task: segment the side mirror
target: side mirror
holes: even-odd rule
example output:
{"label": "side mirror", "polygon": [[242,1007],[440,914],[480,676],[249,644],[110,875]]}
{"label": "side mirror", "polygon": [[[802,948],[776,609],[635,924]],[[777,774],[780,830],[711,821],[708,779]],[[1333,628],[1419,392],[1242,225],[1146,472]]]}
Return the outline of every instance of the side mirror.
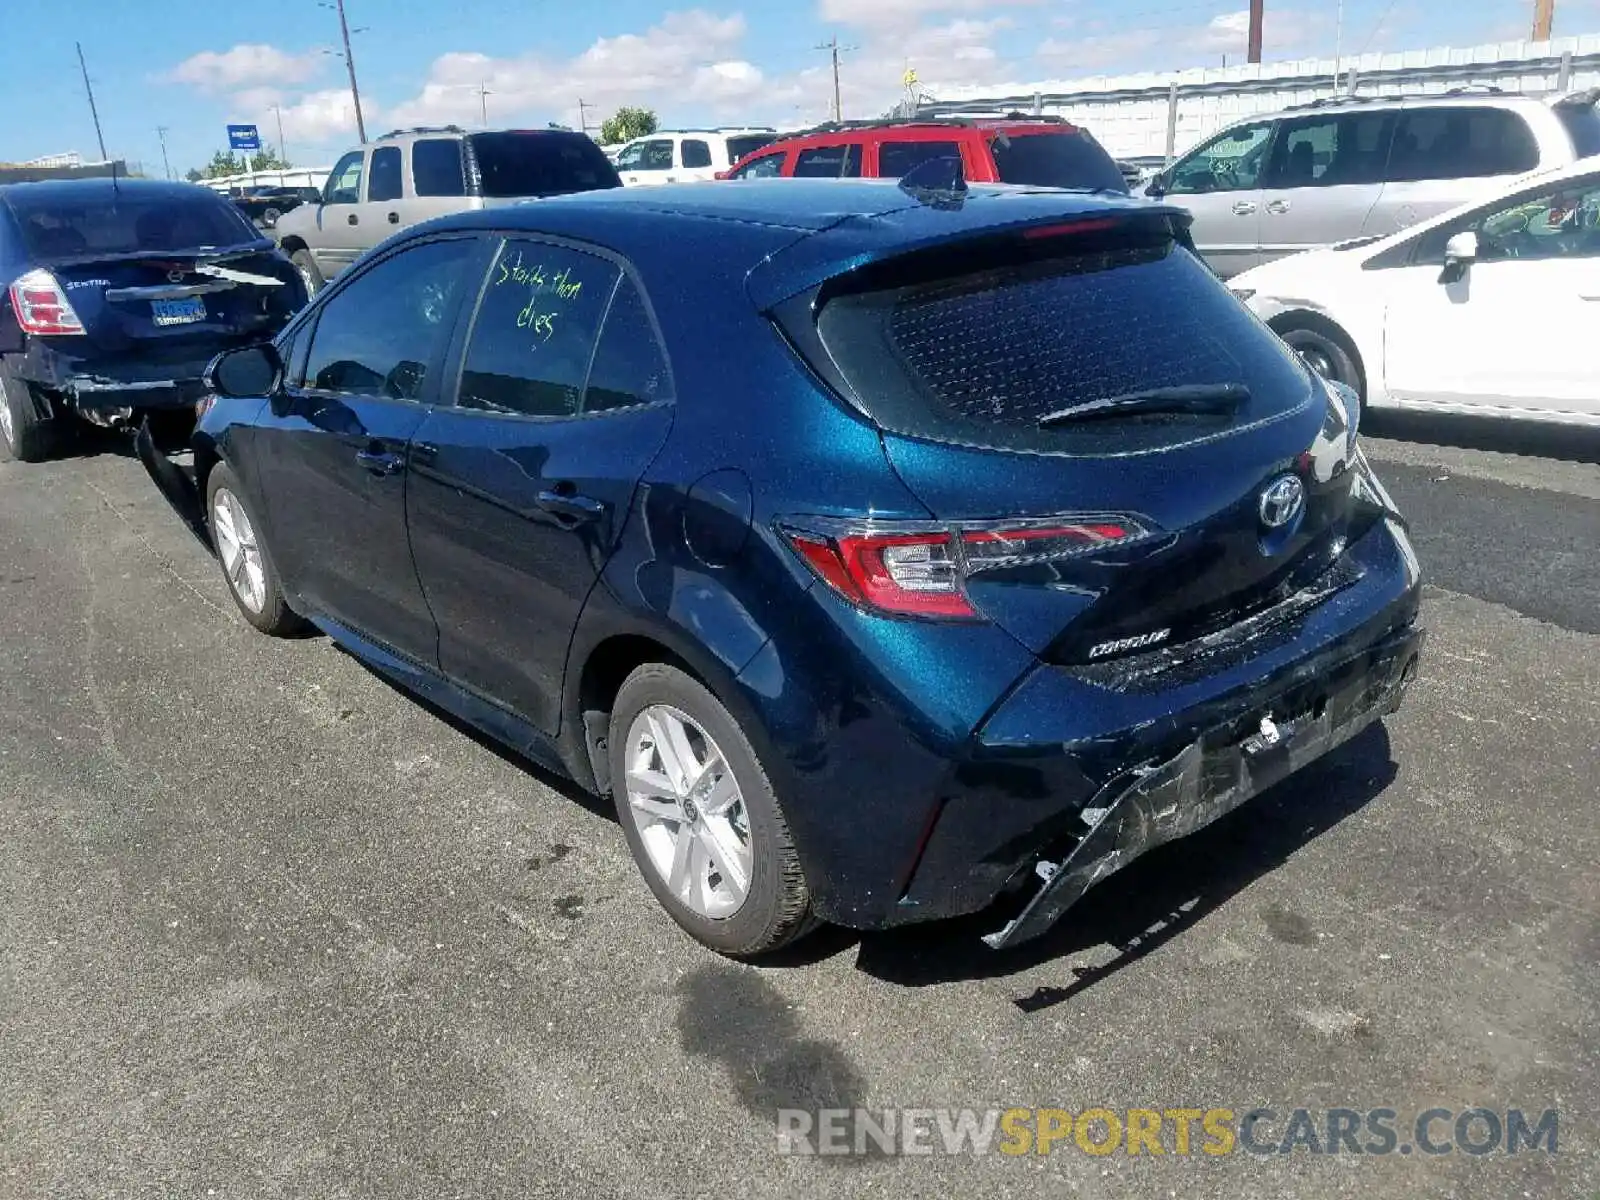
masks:
{"label": "side mirror", "polygon": [[1464,231],[1449,237],[1444,249],[1444,264],[1438,281],[1443,284],[1453,283],[1464,277],[1469,266],[1478,259],[1479,245],[1476,233],[1471,231]]}
{"label": "side mirror", "polygon": [[1146,195],[1152,198],[1161,198],[1166,192],[1166,176],[1164,171],[1159,172],[1150,179],[1144,190]]}
{"label": "side mirror", "polygon": [[246,398],[270,396],[278,390],[282,379],[283,365],[275,346],[269,343],[228,350],[214,358],[203,375],[206,387],[217,396]]}

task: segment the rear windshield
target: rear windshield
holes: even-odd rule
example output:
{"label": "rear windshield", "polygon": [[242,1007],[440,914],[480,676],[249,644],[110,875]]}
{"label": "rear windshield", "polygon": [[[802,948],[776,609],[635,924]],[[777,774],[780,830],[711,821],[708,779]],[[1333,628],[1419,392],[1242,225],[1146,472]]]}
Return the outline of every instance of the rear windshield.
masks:
{"label": "rear windshield", "polygon": [[1555,110],[1573,143],[1575,156],[1581,158],[1600,154],[1600,115],[1593,105],[1558,105]]}
{"label": "rear windshield", "polygon": [[[1089,232],[970,245],[932,258],[885,263],[861,290],[825,297],[817,332],[868,416],[889,431],[961,444],[1038,452],[1103,453],[1156,448],[1297,410],[1311,398],[1312,380],[1296,358],[1234,298],[1195,254],[1177,241],[1167,218],[1141,218]],[[1157,389],[1200,385],[1248,393],[1230,414],[1154,413],[1040,427],[1039,418],[1100,400]]]}
{"label": "rear windshield", "polygon": [[776,140],[776,134],[759,134],[731,136],[727,138],[727,147],[729,162],[733,163]]}
{"label": "rear windshield", "polygon": [[539,132],[504,132],[472,135],[471,140],[483,197],[499,198],[542,196],[622,186],[615,169],[596,144],[589,137]]}
{"label": "rear windshield", "polygon": [[1000,181],[1013,184],[1050,187],[1099,189],[1126,192],[1128,187],[1126,179],[1106,151],[1090,137],[1081,133],[1041,133],[996,136],[991,145]]}
{"label": "rear windshield", "polygon": [[37,260],[57,260],[96,254],[117,254],[145,251],[183,251],[237,247],[260,241],[262,237],[231,201],[209,193],[178,197],[144,197],[100,195],[91,200],[65,200],[58,196],[31,196],[22,188],[7,197],[30,255]]}

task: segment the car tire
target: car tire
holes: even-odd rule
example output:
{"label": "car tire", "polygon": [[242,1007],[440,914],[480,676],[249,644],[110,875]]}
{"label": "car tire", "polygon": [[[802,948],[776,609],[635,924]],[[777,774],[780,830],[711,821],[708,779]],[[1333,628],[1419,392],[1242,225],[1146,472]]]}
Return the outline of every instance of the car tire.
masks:
{"label": "car tire", "polygon": [[[814,928],[809,890],[782,808],[767,774],[738,722],[705,686],[677,666],[651,662],[634,670],[619,689],[610,718],[608,753],[616,810],[635,862],[658,901],[681,928],[707,947],[735,959],[761,955],[791,943]],[[683,787],[684,775],[700,770],[699,786]],[[660,752],[658,737],[668,745],[671,760]],[[685,757],[694,759],[688,771],[678,769]]]}
{"label": "car tire", "polygon": [[219,463],[210,471],[206,489],[206,517],[213,545],[229,591],[244,618],[259,631],[274,636],[292,636],[305,630],[305,621],[288,606],[275,565],[262,537],[261,524],[245,496],[233,471],[226,463]]}
{"label": "car tire", "polygon": [[275,207],[268,207],[262,214],[262,223],[265,228],[270,229],[275,228],[278,221],[282,214],[280,210]]}
{"label": "car tire", "polygon": [[1348,386],[1357,391],[1365,404],[1364,381],[1353,350],[1345,339],[1330,329],[1319,329],[1304,325],[1296,325],[1279,331],[1280,337],[1301,359],[1311,369],[1323,377]]}
{"label": "car tire", "polygon": [[30,384],[7,375],[0,375],[0,445],[16,461],[32,463],[44,461],[60,448],[65,417],[43,417],[39,416],[39,405]]}
{"label": "car tire", "polygon": [[291,255],[291,261],[299,272],[306,286],[308,297],[314,296],[324,287],[326,282],[309,250],[300,248]]}

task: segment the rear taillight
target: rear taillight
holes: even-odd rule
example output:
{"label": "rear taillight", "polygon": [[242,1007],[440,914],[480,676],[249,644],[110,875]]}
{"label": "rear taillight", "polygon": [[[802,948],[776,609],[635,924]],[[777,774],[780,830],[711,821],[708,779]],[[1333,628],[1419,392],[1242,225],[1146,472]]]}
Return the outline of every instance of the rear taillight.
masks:
{"label": "rear taillight", "polygon": [[48,270],[36,269],[18,278],[9,289],[11,303],[19,325],[25,333],[36,335],[66,335],[83,334],[84,328],[58,280]]}
{"label": "rear taillight", "polygon": [[859,525],[829,521],[784,524],[782,531],[803,561],[840,596],[863,609],[898,615],[942,619],[976,619],[980,615],[965,593],[970,577],[988,571],[1057,561],[1146,538],[1150,527],[1129,516],[1097,516],[1008,523],[965,523],[935,528],[874,523]]}

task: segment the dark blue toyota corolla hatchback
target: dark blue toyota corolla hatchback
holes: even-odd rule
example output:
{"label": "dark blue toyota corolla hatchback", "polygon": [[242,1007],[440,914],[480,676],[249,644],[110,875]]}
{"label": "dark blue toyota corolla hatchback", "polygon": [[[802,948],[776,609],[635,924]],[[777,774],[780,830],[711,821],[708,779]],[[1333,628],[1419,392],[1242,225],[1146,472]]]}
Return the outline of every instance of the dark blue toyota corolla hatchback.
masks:
{"label": "dark blue toyota corolla hatchback", "polygon": [[448,218],[400,234],[335,282],[268,347],[234,351],[213,364],[190,477],[139,439],[150,472],[216,550],[245,619],[269,634],[310,622],[364,660],[520,751],[613,798],[642,875],[676,922],[712,949],[747,956],[785,944],[821,920],[872,928],[990,909],[995,947],[1037,936],[1093,884],[1152,846],[1200,827],[1396,708],[1418,658],[1418,568],[1399,517],[1357,445],[1355,397],[1329,389],[1229,295],[1191,250],[1182,212],[1109,196],[959,185],[931,191],[885,183],[758,181],[594,193]]}

